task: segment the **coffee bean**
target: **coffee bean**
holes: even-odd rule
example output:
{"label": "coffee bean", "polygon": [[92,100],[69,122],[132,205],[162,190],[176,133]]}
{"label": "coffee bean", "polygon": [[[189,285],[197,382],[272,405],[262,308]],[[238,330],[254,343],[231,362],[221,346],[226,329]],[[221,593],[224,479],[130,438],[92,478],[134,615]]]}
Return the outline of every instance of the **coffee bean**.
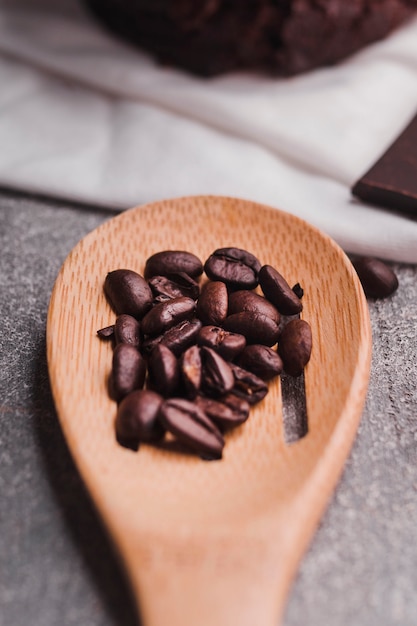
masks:
{"label": "coffee bean", "polygon": [[302,298],[304,294],[304,290],[301,286],[300,283],[296,283],[292,288],[293,291],[300,300]]}
{"label": "coffee bean", "polygon": [[246,347],[238,357],[237,364],[241,367],[255,374],[263,380],[268,381],[281,373],[283,368],[282,360],[275,350],[263,345],[255,344]]}
{"label": "coffee bean", "polygon": [[187,349],[183,354],[181,358],[181,372],[186,391],[189,398],[194,398],[199,390],[201,385],[202,377],[202,363],[200,353],[200,348],[195,345]]}
{"label": "coffee bean", "polygon": [[353,260],[353,264],[360,280],[364,291],[367,297],[377,299],[387,297],[396,291],[398,287],[398,278],[392,269],[381,260],[371,257],[360,257]]}
{"label": "coffee bean", "polygon": [[178,357],[189,347],[196,342],[198,333],[202,326],[201,320],[196,319],[191,319],[180,323],[166,332],[162,337],[161,343],[166,346]]}
{"label": "coffee bean", "polygon": [[287,323],[280,335],[278,345],[278,352],[282,359],[284,366],[284,371],[288,374],[295,377],[300,376],[305,366],[308,362],[310,358],[312,347],[312,335],[310,325],[305,320],[299,319],[293,319]]}
{"label": "coffee bean", "polygon": [[261,264],[259,260],[251,253],[243,249],[238,248],[234,247],[226,247],[215,250],[214,254],[223,256],[233,261],[239,262],[250,268],[257,274],[261,268]]}
{"label": "coffee bean", "polygon": [[233,374],[235,382],[232,390],[232,394],[244,399],[251,405],[255,404],[264,398],[268,391],[268,386],[263,380],[254,374],[234,364],[230,364]]}
{"label": "coffee bean", "polygon": [[115,344],[123,343],[130,344],[139,349],[141,339],[140,334],[140,323],[133,317],[126,314],[122,314],[116,318],[116,321],[114,327]]}
{"label": "coffee bean", "polygon": [[300,299],[291,288],[285,279],[276,269],[269,265],[264,265],[259,272],[259,283],[265,296],[278,310],[282,315],[294,315],[300,313],[303,307]]}
{"label": "coffee bean", "polygon": [[114,348],[112,364],[112,372],[110,380],[110,389],[112,398],[117,402],[119,402],[132,391],[142,388],[143,386],[146,374],[146,364],[142,356],[134,346],[127,344],[121,343]]}
{"label": "coffee bean", "polygon": [[153,391],[145,390],[137,390],[126,396],[121,402],[118,408],[116,420],[116,432],[119,440],[123,443],[136,445],[141,442],[155,442],[161,440],[164,435],[165,430],[158,418],[158,414],[163,401],[163,397]]}
{"label": "coffee bean", "polygon": [[202,381],[201,385],[205,392],[210,395],[220,396],[231,390],[234,384],[234,378],[229,364],[216,352],[210,348],[206,347],[201,347],[202,373]]}
{"label": "coffee bean", "polygon": [[203,326],[198,334],[197,341],[198,345],[210,347],[214,350],[227,361],[233,360],[244,348],[246,345],[246,340],[243,335],[227,331],[217,326]]}
{"label": "coffee bean", "polygon": [[142,276],[132,270],[124,269],[119,269],[108,273],[104,283],[104,290],[110,303],[117,315],[124,314],[128,314],[140,320],[151,307],[153,298],[152,292],[148,284]]}
{"label": "coffee bean", "polygon": [[235,427],[241,424],[247,420],[249,416],[250,406],[247,401],[230,393],[224,396],[219,400],[202,396],[197,396],[196,403],[217,426],[223,430]]}
{"label": "coffee bean", "polygon": [[259,314],[248,311],[232,314],[227,317],[223,325],[226,330],[236,333],[244,335],[246,339],[247,344],[260,343],[269,346],[274,345],[277,341],[279,334],[279,327],[277,323],[267,315]]}
{"label": "coffee bean", "polygon": [[154,336],[159,335],[184,320],[189,319],[193,316],[195,308],[195,301],[187,297],[180,297],[157,304],[143,317],[141,324],[142,332],[146,335]]}
{"label": "coffee bean", "polygon": [[231,289],[254,289],[258,283],[258,274],[261,264],[255,256],[244,250],[237,248],[222,248],[214,251],[206,261],[204,265],[204,269],[208,277],[214,281],[222,281]]}
{"label": "coffee bean", "polygon": [[227,288],[224,282],[216,281],[208,281],[203,288],[197,303],[197,315],[205,325],[213,325],[217,326],[222,324],[227,315],[228,309],[228,295]]}
{"label": "coffee bean", "polygon": [[114,336],[114,325],[111,325],[106,327],[102,328],[97,331],[97,335],[102,339],[105,340],[112,339]]}
{"label": "coffee bean", "polygon": [[221,459],[224,444],[224,440],[219,430],[214,424],[206,415],[203,410],[194,403],[184,399],[175,398],[165,401],[162,405],[159,413],[159,417],[162,423],[169,432],[173,434],[176,438],[197,453],[213,459]]}
{"label": "coffee bean", "polygon": [[252,291],[244,290],[240,290],[230,294],[228,305],[228,315],[230,315],[246,311],[268,316],[278,325],[280,321],[280,314],[273,304],[271,303],[265,298]]}
{"label": "coffee bean", "polygon": [[167,347],[159,343],[152,350],[148,359],[148,388],[157,391],[165,397],[172,395],[178,389],[180,378],[180,368],[178,360],[171,350]]}
{"label": "coffee bean", "polygon": [[163,334],[153,338],[146,339],[142,345],[142,349],[145,354],[149,354],[155,346],[160,343],[166,346],[173,352],[175,356],[179,357],[185,350],[196,342],[197,336],[202,326],[202,322],[196,318],[181,322],[168,330]]}
{"label": "coffee bean", "polygon": [[147,259],[145,266],[144,277],[149,280],[152,276],[160,275],[164,276],[179,273],[184,273],[193,278],[199,277],[203,271],[203,265],[199,258],[193,254],[185,251],[178,251],[169,250],[156,253]]}
{"label": "coffee bean", "polygon": [[171,274],[168,276],[154,276],[149,279],[149,284],[153,293],[155,300],[161,302],[166,300],[185,296],[196,300],[199,296],[200,288],[198,283],[192,278],[183,272],[175,274]]}

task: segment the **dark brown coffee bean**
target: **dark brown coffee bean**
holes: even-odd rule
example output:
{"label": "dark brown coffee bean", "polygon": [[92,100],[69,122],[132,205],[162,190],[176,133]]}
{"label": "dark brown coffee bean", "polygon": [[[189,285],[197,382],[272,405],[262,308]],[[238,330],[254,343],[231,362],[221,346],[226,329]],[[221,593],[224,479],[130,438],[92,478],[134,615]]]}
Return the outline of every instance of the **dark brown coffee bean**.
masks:
{"label": "dark brown coffee bean", "polygon": [[251,405],[256,404],[264,398],[268,391],[268,386],[264,381],[254,374],[234,364],[230,364],[235,380],[234,386],[231,393],[247,401]]}
{"label": "dark brown coffee bean", "polygon": [[260,271],[261,265],[260,261],[251,253],[243,249],[238,248],[234,247],[225,247],[216,250],[213,254],[223,256],[231,260],[236,261],[242,263],[253,270],[256,275]]}
{"label": "dark brown coffee bean", "polygon": [[249,403],[245,400],[241,398],[230,392],[221,397],[221,401],[228,406],[234,411],[247,415],[248,418],[250,409]]}
{"label": "dark brown coffee bean", "polygon": [[139,348],[141,339],[140,334],[140,323],[132,316],[126,314],[122,314],[116,318],[114,329],[114,333],[116,344],[123,343],[133,345],[134,347]]}
{"label": "dark brown coffee bean", "polygon": [[142,349],[145,354],[149,354],[155,346],[160,343],[166,346],[173,352],[175,356],[179,357],[185,350],[196,342],[198,334],[202,326],[202,322],[195,318],[196,319],[186,320],[171,328],[163,334],[157,337],[145,340],[142,345]]}
{"label": "dark brown coffee bean", "polygon": [[230,294],[228,306],[228,315],[230,315],[246,311],[268,316],[278,325],[280,321],[280,314],[273,304],[263,297],[252,291],[246,290],[240,290]]}
{"label": "dark brown coffee bean", "polygon": [[305,320],[299,319],[294,319],[287,323],[280,335],[278,345],[278,352],[282,359],[284,366],[284,371],[288,374],[295,377],[300,376],[305,366],[308,362],[310,358],[312,347],[312,335],[310,325]]}
{"label": "dark brown coffee bean", "polygon": [[300,283],[296,283],[292,288],[293,291],[300,300],[302,298],[304,294],[304,290],[301,286]]}
{"label": "dark brown coffee bean", "polygon": [[180,356],[185,350],[196,342],[198,333],[202,326],[201,320],[196,319],[184,321],[167,331],[162,337],[162,344],[167,346],[176,356]]}
{"label": "dark brown coffee bean", "polygon": [[208,281],[203,288],[197,303],[197,315],[205,325],[213,325],[217,326],[222,324],[227,315],[228,309],[228,295],[227,288],[224,282],[216,281]]}
{"label": "dark brown coffee bean", "polygon": [[213,459],[221,459],[224,442],[223,437],[218,429],[214,424],[206,415],[203,410],[194,403],[184,399],[175,398],[165,401],[162,405],[159,413],[159,417],[162,423],[168,431],[192,450],[197,453]]}
{"label": "dark brown coffee bean", "polygon": [[110,389],[112,398],[119,402],[127,395],[133,391],[143,387],[146,374],[146,363],[139,351],[132,345],[122,343],[117,345],[113,353],[112,370],[110,381]]}
{"label": "dark brown coffee bean", "polygon": [[210,395],[221,396],[231,390],[234,384],[234,377],[231,369],[228,363],[216,352],[210,348],[206,347],[201,347],[202,373],[202,381],[201,385],[204,391],[205,392]]}
{"label": "dark brown coffee bean", "polygon": [[197,396],[196,401],[197,404],[213,422],[223,430],[235,427],[246,421],[249,417],[250,407],[249,403],[245,400],[229,393],[220,400],[215,399],[202,396]]}
{"label": "dark brown coffee bean", "polygon": [[244,250],[237,248],[222,248],[215,250],[206,261],[204,265],[204,269],[207,275],[211,280],[224,282],[231,289],[254,289],[258,283],[258,274],[261,264],[255,256]]}
{"label": "dark brown coffee bean", "polygon": [[266,346],[258,344],[254,344],[246,347],[238,357],[237,364],[241,367],[255,374],[263,380],[268,381],[281,373],[283,369],[283,364],[281,358],[276,351]]}
{"label": "dark brown coffee bean", "polygon": [[189,297],[195,300],[199,297],[200,289],[199,285],[193,278],[182,272],[183,273],[174,274],[167,276],[154,276],[149,279],[149,284],[156,301],[167,301],[165,300],[181,297]]}
{"label": "dark brown coffee bean", "polygon": [[247,311],[243,312],[233,314],[227,317],[223,325],[226,330],[236,333],[244,335],[246,339],[247,344],[260,343],[269,346],[274,345],[277,341],[279,334],[279,325],[267,315],[258,314]]}
{"label": "dark brown coffee bean", "polygon": [[161,440],[164,435],[165,430],[158,418],[158,414],[163,401],[163,397],[153,391],[145,390],[137,390],[126,396],[119,405],[116,420],[116,431],[119,441],[126,444],[129,443],[137,444],[141,442],[155,442]]}
{"label": "dark brown coffee bean", "polygon": [[165,397],[172,395],[178,388],[180,380],[180,372],[179,361],[170,349],[160,343],[152,349],[148,361],[148,387],[156,391]]}
{"label": "dark brown coffee bean", "polygon": [[141,324],[142,332],[146,335],[154,336],[159,335],[184,320],[189,319],[193,316],[195,308],[195,301],[187,297],[180,297],[156,304],[143,318]]}
{"label": "dark brown coffee bean", "polygon": [[178,251],[168,250],[156,253],[147,259],[144,274],[145,278],[149,280],[152,276],[161,275],[170,275],[182,272],[193,278],[199,277],[203,271],[203,265],[199,258],[193,254],[185,251]]}
{"label": "dark brown coffee bean", "polygon": [[353,264],[357,273],[365,293],[367,297],[377,299],[387,297],[396,291],[398,287],[398,278],[392,269],[381,260],[371,257],[360,257],[353,260]]}
{"label": "dark brown coffee bean", "polygon": [[101,338],[99,339],[107,340],[112,339],[114,336],[114,325],[110,325],[110,326],[105,327],[97,331],[97,335]]}
{"label": "dark brown coffee bean", "polygon": [[217,326],[203,326],[198,334],[197,341],[198,345],[210,347],[214,350],[227,361],[233,360],[244,348],[246,345],[246,340],[243,335],[227,331]]}
{"label": "dark brown coffee bean", "polygon": [[117,315],[124,314],[128,314],[140,320],[152,306],[153,297],[151,289],[145,279],[141,275],[131,270],[123,269],[119,269],[108,273],[105,280],[104,286],[104,290],[110,303]]}
{"label": "dark brown coffee bean", "polygon": [[200,353],[200,348],[195,345],[187,349],[183,354],[181,358],[181,372],[186,392],[188,397],[193,398],[196,396],[201,386],[202,374],[202,363]]}
{"label": "dark brown coffee bean", "polygon": [[278,310],[282,315],[294,315],[300,313],[303,307],[301,301],[291,288],[285,279],[276,269],[269,265],[265,265],[260,269],[259,276],[259,283],[265,296]]}

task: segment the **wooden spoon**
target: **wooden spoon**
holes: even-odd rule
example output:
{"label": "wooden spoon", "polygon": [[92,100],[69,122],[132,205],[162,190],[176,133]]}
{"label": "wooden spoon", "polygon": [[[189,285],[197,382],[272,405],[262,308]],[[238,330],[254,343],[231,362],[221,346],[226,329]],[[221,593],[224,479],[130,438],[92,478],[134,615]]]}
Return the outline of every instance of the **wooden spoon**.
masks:
{"label": "wooden spoon", "polygon": [[[282,616],[291,581],[339,477],[356,433],[366,393],[370,367],[371,337],[367,304],[354,269],[345,254],[331,239],[295,216],[252,202],[224,197],[199,196],[163,201],[132,209],[108,221],[84,238],[70,253],[57,278],[50,304],[47,327],[48,362],[53,393],[61,425],[76,464],[128,570],[145,626],[276,626]],[[95,332],[116,319],[103,294],[103,281],[108,271],[123,267],[142,272],[146,258],[156,251],[171,249],[194,251],[203,261],[215,248],[235,245],[253,252],[263,263],[273,265],[293,284],[299,281],[305,290],[303,318],[311,322],[314,352],[305,371],[308,435],[290,446],[284,443],[280,383],[272,381],[267,397],[252,410],[248,421],[227,436],[223,460],[211,462],[143,445],[136,453],[117,444],[114,426],[116,406],[108,397],[106,384],[111,366],[111,345],[98,339]]]}

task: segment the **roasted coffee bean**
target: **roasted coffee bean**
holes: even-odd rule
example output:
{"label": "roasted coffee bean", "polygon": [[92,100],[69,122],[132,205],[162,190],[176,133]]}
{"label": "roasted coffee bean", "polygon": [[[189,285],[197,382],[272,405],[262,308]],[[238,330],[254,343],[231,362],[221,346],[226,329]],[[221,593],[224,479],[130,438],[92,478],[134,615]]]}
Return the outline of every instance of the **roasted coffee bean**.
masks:
{"label": "roasted coffee bean", "polygon": [[251,253],[243,249],[238,248],[234,247],[225,247],[216,250],[213,254],[226,257],[231,260],[239,262],[250,268],[257,274],[261,268],[261,264],[259,260]]}
{"label": "roasted coffee bean", "polygon": [[125,313],[131,315],[140,320],[152,306],[153,297],[151,289],[145,279],[137,273],[131,270],[125,269],[117,269],[107,274],[104,284],[104,290],[110,303],[117,315]]}
{"label": "roasted coffee bean", "polygon": [[278,310],[282,315],[294,315],[300,313],[303,307],[300,299],[291,288],[285,279],[276,269],[269,265],[264,265],[259,272],[259,283],[265,296]]}
{"label": "roasted coffee bean", "polygon": [[280,321],[280,314],[273,304],[263,297],[252,291],[246,290],[240,290],[230,294],[228,304],[228,315],[230,315],[246,311],[268,316],[278,325]]}
{"label": "roasted coffee bean", "polygon": [[156,253],[146,260],[144,275],[147,280],[154,276],[160,275],[164,276],[179,273],[184,273],[193,278],[199,277],[203,271],[203,265],[199,258],[193,254],[185,251],[178,251],[169,250]]}
{"label": "roasted coffee bean", "polygon": [[179,357],[185,350],[196,342],[198,334],[202,326],[202,322],[195,318],[196,319],[186,320],[171,328],[163,334],[154,338],[146,339],[141,346],[145,354],[149,354],[156,345],[160,343],[166,346],[173,352],[175,356]]}
{"label": "roasted coffee bean", "polygon": [[162,337],[162,344],[168,347],[176,356],[180,356],[185,350],[196,342],[198,333],[202,326],[201,320],[193,319],[184,321],[167,331]]}
{"label": "roasted coffee bean", "polygon": [[247,344],[260,343],[269,346],[274,345],[277,341],[279,334],[279,327],[277,323],[267,315],[259,314],[248,311],[240,313],[236,313],[228,316],[224,322],[223,326],[228,331],[244,335],[246,339]]}
{"label": "roasted coffee bean", "polygon": [[234,364],[230,364],[235,380],[231,393],[247,401],[251,405],[256,404],[264,398],[268,391],[268,386],[263,380],[254,374]]}
{"label": "roasted coffee bean", "polygon": [[241,367],[255,374],[263,380],[268,381],[281,373],[283,369],[283,363],[281,358],[276,351],[264,345],[254,344],[246,347],[238,357],[237,364]]}
{"label": "roasted coffee bean", "polygon": [[222,281],[231,289],[254,289],[258,283],[258,274],[261,264],[255,256],[244,250],[237,248],[222,248],[215,250],[206,261],[204,265],[204,269],[208,277],[214,281]]}
{"label": "roasted coffee bean", "polygon": [[159,335],[184,320],[189,319],[193,316],[195,308],[195,301],[187,297],[180,297],[156,304],[143,318],[141,324],[142,332],[146,335],[154,336]]}
{"label": "roasted coffee bean", "polygon": [[196,396],[201,386],[202,374],[202,363],[200,353],[200,348],[195,345],[187,349],[183,354],[181,358],[181,370],[182,378],[188,397],[193,398]]}
{"label": "roasted coffee bean", "polygon": [[248,419],[250,410],[250,406],[247,401],[230,393],[218,400],[202,396],[197,396],[196,403],[215,424],[223,430],[238,426]]}
{"label": "roasted coffee bean", "polygon": [[166,398],[175,393],[179,385],[180,379],[180,370],[179,361],[170,349],[160,343],[154,347],[149,356],[148,361],[148,380],[147,384],[150,389],[157,391]]}
{"label": "roasted coffee bean", "polygon": [[353,260],[353,264],[357,273],[365,293],[367,297],[377,299],[387,297],[396,291],[399,283],[396,275],[393,270],[382,261],[372,257],[360,257]]}
{"label": "roasted coffee bean", "polygon": [[233,360],[244,348],[246,345],[246,340],[243,335],[227,331],[217,326],[203,326],[198,334],[197,341],[198,345],[210,347],[214,350],[227,361]]}
{"label": "roasted coffee bean", "polygon": [[282,359],[284,367],[284,371],[288,374],[295,377],[300,376],[305,366],[308,362],[310,358],[312,347],[312,335],[310,325],[305,320],[299,319],[293,319],[287,323],[280,335],[278,345],[278,352]]}
{"label": "roasted coffee bean", "polygon": [[300,283],[296,283],[292,288],[293,291],[300,300],[302,298],[304,294],[304,290],[301,286]]}
{"label": "roasted coffee bean", "polygon": [[224,282],[216,281],[208,281],[203,288],[197,303],[197,315],[205,325],[213,325],[217,326],[222,324],[228,313],[228,295],[227,288]]}
{"label": "roasted coffee bean", "polygon": [[116,420],[116,431],[119,441],[126,444],[138,444],[141,442],[157,442],[164,436],[165,430],[158,418],[158,414],[163,401],[162,396],[150,390],[137,390],[126,396],[121,402],[118,408]]}
{"label": "roasted coffee bean", "polygon": [[110,391],[113,399],[119,402],[127,395],[133,391],[143,387],[146,374],[146,363],[139,351],[132,345],[120,343],[113,351],[112,370],[110,381]]}
{"label": "roasted coffee bean", "polygon": [[116,318],[116,321],[114,327],[114,333],[116,344],[123,343],[130,344],[139,349],[141,339],[140,332],[140,323],[132,316],[126,314],[122,314]]}
{"label": "roasted coffee bean", "polygon": [[199,284],[192,278],[183,272],[166,276],[154,276],[149,279],[149,284],[156,301],[167,301],[165,300],[181,297],[189,297],[195,300],[199,297],[200,289]]}
{"label": "roasted coffee bean", "polygon": [[106,327],[102,328],[97,331],[97,335],[102,339],[105,340],[112,339],[114,336],[114,325],[111,325]]}
{"label": "roasted coffee bean", "polygon": [[208,458],[215,459],[221,459],[224,441],[222,434],[214,424],[206,415],[202,409],[195,403],[184,399],[175,398],[165,401],[162,405],[159,414],[159,418],[166,429],[187,446],[195,452]]}
{"label": "roasted coffee bean", "polygon": [[220,396],[231,390],[234,384],[234,378],[229,364],[216,352],[210,348],[206,347],[201,347],[202,373],[202,381],[201,385],[204,392],[210,395]]}

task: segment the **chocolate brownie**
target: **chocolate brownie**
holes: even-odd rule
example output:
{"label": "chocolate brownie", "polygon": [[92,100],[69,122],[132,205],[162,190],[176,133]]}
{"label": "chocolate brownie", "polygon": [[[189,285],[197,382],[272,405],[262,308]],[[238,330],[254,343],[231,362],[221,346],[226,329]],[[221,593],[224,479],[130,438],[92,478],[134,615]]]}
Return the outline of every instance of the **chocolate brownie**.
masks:
{"label": "chocolate brownie", "polygon": [[119,0],[85,0],[95,14],[112,32],[152,53],[163,63],[181,67],[196,74],[210,76],[238,69],[258,70],[277,75],[293,75],[319,66],[332,64],[346,57],[365,45],[382,38],[413,14],[417,7],[417,0]]}

